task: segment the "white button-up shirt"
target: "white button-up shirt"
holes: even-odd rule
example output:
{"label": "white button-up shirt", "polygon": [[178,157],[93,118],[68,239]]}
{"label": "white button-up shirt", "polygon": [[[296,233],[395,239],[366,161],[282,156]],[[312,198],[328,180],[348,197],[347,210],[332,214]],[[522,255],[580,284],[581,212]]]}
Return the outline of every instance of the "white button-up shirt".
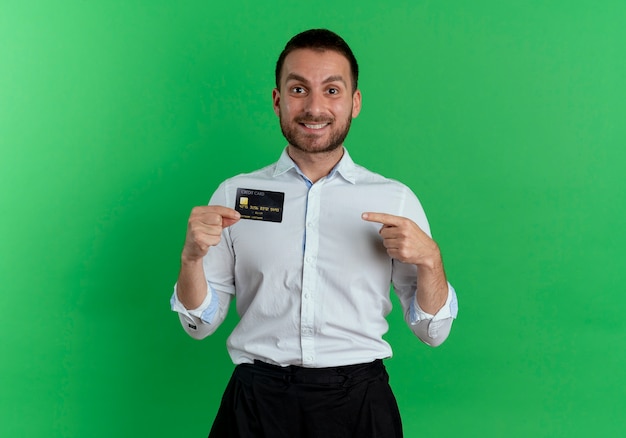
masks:
{"label": "white button-up shirt", "polygon": [[234,364],[250,363],[257,359],[282,366],[327,367],[369,362],[391,356],[391,347],[382,337],[388,330],[387,316],[391,309],[390,284],[398,296],[407,322],[420,339],[430,345],[438,345],[446,339],[457,312],[457,299],[453,288],[449,286],[447,302],[435,316],[421,310],[416,300],[417,267],[390,259],[379,235],[380,225],[360,219],[363,212],[381,212],[410,218],[430,235],[429,225],[419,201],[410,189],[401,183],[383,177],[355,164],[347,152],[330,174],[313,184],[300,171],[284,150],[277,163],[251,173],[236,176],[223,182],[210,200],[210,205],[237,206],[237,188],[285,193],[281,222],[243,219],[223,230],[221,242],[207,252],[203,265],[209,291],[205,300],[197,309],[186,310],[174,293],[171,301],[172,309],[178,312],[184,329],[193,337],[200,339],[213,333],[226,316],[229,304],[234,296],[240,320],[226,343]]}

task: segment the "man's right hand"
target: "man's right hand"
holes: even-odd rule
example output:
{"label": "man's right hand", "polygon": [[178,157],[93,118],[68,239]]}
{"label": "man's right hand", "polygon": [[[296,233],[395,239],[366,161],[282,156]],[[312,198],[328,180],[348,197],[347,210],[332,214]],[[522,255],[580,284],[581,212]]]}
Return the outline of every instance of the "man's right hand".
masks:
{"label": "man's right hand", "polygon": [[201,260],[207,253],[210,247],[216,245],[220,242],[222,230],[230,226],[239,221],[240,215],[236,210],[222,206],[200,206],[193,209],[189,218],[186,237],[184,247],[182,253],[182,261],[195,262]]}

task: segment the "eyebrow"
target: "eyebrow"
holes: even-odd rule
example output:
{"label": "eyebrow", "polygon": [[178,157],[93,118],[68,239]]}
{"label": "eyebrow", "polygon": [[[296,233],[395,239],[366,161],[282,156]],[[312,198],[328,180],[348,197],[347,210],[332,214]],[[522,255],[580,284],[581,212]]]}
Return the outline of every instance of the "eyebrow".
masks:
{"label": "eyebrow", "polygon": [[[331,75],[322,81],[323,84],[325,84],[338,81],[343,83],[347,87],[347,83],[341,75]],[[290,80],[294,80],[299,81],[305,83],[309,83],[309,81],[305,78],[295,73],[290,73],[285,77],[285,82],[289,81]]]}

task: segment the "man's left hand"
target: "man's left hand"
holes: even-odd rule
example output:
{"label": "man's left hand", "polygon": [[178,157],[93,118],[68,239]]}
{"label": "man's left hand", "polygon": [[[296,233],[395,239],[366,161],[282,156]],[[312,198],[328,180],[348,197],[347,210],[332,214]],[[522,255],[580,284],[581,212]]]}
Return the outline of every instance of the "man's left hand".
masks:
{"label": "man's left hand", "polygon": [[383,224],[379,232],[383,240],[383,244],[386,249],[389,256],[404,263],[413,264],[418,266],[431,267],[441,262],[441,258],[438,245],[414,222],[407,218],[384,213],[370,212],[362,213],[362,219],[367,221]]}

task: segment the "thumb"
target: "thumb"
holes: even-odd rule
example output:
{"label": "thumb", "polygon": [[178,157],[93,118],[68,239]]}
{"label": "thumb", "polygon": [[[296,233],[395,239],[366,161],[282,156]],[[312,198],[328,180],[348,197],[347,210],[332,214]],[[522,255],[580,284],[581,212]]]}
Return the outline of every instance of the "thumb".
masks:
{"label": "thumb", "polygon": [[236,223],[240,220],[240,213],[236,211],[234,211],[234,213],[230,215],[223,215],[222,218],[222,228],[226,228]]}
{"label": "thumb", "polygon": [[231,226],[239,221],[239,219],[222,218],[222,228],[226,228]]}

